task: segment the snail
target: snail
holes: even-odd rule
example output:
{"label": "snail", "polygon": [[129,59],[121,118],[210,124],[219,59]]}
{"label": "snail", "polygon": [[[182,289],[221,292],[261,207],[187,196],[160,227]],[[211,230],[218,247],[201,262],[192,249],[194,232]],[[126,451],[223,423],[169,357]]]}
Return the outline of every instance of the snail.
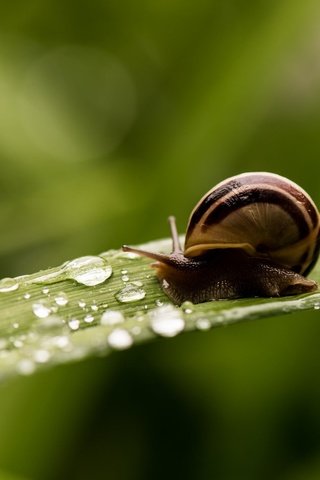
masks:
{"label": "snail", "polygon": [[188,300],[197,303],[213,300],[247,297],[273,297],[300,294],[318,289],[316,282],[306,277],[314,266],[319,255],[320,243],[320,220],[319,213],[312,199],[303,189],[289,179],[273,173],[261,172],[252,172],[231,177],[218,184],[203,196],[190,215],[186,234],[184,252],[181,248],[174,216],[169,217],[173,247],[171,255],[145,251],[124,245],[123,251],[135,253],[156,260],[153,266],[164,291],[172,301],[178,304]]}

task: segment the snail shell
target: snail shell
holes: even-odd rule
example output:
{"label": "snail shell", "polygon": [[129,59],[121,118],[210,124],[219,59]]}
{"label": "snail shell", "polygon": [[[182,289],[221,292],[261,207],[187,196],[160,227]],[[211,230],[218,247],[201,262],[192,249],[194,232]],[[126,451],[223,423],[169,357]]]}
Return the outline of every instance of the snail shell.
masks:
{"label": "snail shell", "polygon": [[212,249],[240,248],[252,256],[269,258],[280,264],[288,267],[298,273],[305,274],[310,270],[319,252],[319,214],[315,205],[311,198],[303,189],[293,182],[276,174],[259,172],[255,173],[247,173],[229,178],[211,189],[199,202],[191,213],[187,229],[184,255],[188,257],[197,257]]}
{"label": "snail shell", "polygon": [[173,242],[173,251],[169,256],[123,246],[124,251],[131,251],[157,260],[153,265],[165,291],[172,300],[179,304],[188,299],[196,303],[215,299],[254,296],[275,296],[299,293],[315,290],[317,286],[315,282],[305,278],[313,267],[319,255],[320,243],[320,224],[319,213],[312,199],[303,189],[293,182],[276,174],[264,172],[257,172],[238,175],[225,180],[214,187],[202,198],[191,213],[187,229],[184,253],[180,246],[174,218],[169,218]]}

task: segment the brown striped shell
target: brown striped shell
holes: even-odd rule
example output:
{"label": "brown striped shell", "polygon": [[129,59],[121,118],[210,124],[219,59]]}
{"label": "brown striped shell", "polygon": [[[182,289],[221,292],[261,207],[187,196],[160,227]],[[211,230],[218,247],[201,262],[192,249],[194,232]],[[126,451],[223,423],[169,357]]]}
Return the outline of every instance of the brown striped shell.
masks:
{"label": "brown striped shell", "polygon": [[319,235],[320,223],[318,210],[309,195],[299,186],[286,178],[272,173],[260,172],[252,172],[235,176],[225,180],[214,187],[201,199],[192,212],[189,221],[186,234],[184,255],[189,258],[199,257],[210,250],[219,249],[241,249],[255,257],[267,258],[287,267],[300,274],[307,274],[311,269],[316,261],[319,254]]}

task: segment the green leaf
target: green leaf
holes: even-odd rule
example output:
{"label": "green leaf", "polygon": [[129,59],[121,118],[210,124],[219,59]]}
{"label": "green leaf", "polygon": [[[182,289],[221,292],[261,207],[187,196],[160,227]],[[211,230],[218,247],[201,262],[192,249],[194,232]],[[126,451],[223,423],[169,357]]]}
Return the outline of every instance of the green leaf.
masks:
{"label": "green leaf", "polygon": [[[196,305],[186,302],[180,307],[173,306],[160,287],[149,260],[117,250],[112,250],[96,256],[82,257],[58,267],[19,277],[0,281],[0,379],[17,374],[28,375],[43,367],[84,359],[93,356],[103,356],[114,350],[121,350],[152,339],[158,336],[172,337],[184,331],[204,330],[223,325],[301,310],[320,309],[320,292],[292,297],[267,299],[257,298],[208,302]],[[166,252],[170,250],[171,241],[167,239],[147,244],[143,248]],[[320,281],[319,263],[312,276],[316,281]]]}

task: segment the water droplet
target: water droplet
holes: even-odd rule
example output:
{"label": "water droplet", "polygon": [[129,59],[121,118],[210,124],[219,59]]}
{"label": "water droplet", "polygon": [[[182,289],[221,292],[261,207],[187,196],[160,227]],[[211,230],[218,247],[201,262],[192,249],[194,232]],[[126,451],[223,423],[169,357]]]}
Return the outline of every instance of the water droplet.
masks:
{"label": "water droplet", "polygon": [[19,287],[19,283],[16,279],[7,277],[9,278],[4,278],[0,280],[0,292],[4,293],[14,291],[18,289]]}
{"label": "water droplet", "polygon": [[56,304],[59,306],[64,306],[68,304],[69,300],[67,295],[63,292],[59,292],[55,297],[54,299]]}
{"label": "water droplet", "polygon": [[83,300],[79,300],[78,304],[80,308],[84,309],[86,306],[86,302]]}
{"label": "water droplet", "polygon": [[43,301],[39,301],[32,304],[32,309],[34,314],[39,318],[45,318],[49,316],[52,312],[52,307],[51,309],[50,305]]}
{"label": "water droplet", "polygon": [[70,345],[70,342],[68,336],[57,336],[52,338],[52,344],[57,347],[63,350],[68,349]]}
{"label": "water droplet", "polygon": [[99,306],[96,304],[92,304],[91,306],[91,310],[95,312],[97,312],[99,310]]}
{"label": "water droplet", "polygon": [[156,306],[159,306],[157,307],[163,306],[164,302],[159,299],[158,298],[155,302]]}
{"label": "water droplet", "polygon": [[84,321],[87,323],[92,323],[94,320],[94,316],[92,314],[88,314],[84,317]]}
{"label": "water droplet", "polygon": [[133,341],[132,337],[128,331],[124,329],[115,329],[115,330],[111,332],[108,336],[108,342],[111,347],[115,349],[121,350],[129,348],[133,343]]}
{"label": "water droplet", "polygon": [[189,301],[185,301],[181,306],[182,309],[185,314],[191,314],[193,310],[194,309],[192,309],[194,305],[193,304],[193,303]]}
{"label": "water droplet", "polygon": [[129,276],[127,275],[122,275],[122,277],[121,277],[123,282],[128,282],[129,280]]}
{"label": "water droplet", "polygon": [[317,303],[314,303],[314,309],[316,310],[320,310],[320,303],[319,302],[315,302]]}
{"label": "water droplet", "polygon": [[124,303],[132,302],[140,300],[144,298],[146,294],[144,290],[140,287],[134,286],[136,285],[127,283],[126,286],[115,295],[116,298],[119,302]]}
{"label": "water droplet", "polygon": [[136,336],[140,334],[141,332],[141,327],[139,326],[134,326],[133,328],[132,326],[131,333]]}
{"label": "water droplet", "polygon": [[13,344],[15,348],[20,348],[24,346],[22,345],[24,345],[22,340],[18,339],[17,339],[13,341]]}
{"label": "water droplet", "polygon": [[17,363],[17,367],[16,368],[18,373],[24,375],[28,375],[32,374],[35,370],[35,366],[34,362],[30,359],[22,359]]}
{"label": "water droplet", "polygon": [[74,330],[78,330],[80,325],[80,321],[78,319],[74,318],[73,318],[69,320],[68,323],[70,329],[76,331]]}
{"label": "water droplet", "polygon": [[50,290],[48,287],[44,287],[42,290],[42,293],[46,295],[49,294]]}
{"label": "water droplet", "polygon": [[124,322],[124,318],[123,314],[119,311],[113,310],[107,310],[102,314],[101,319],[100,321],[101,325],[112,326]]}
{"label": "water droplet", "polygon": [[12,325],[14,329],[18,329],[19,327],[19,323],[18,322],[14,322]]}
{"label": "water droplet", "polygon": [[204,318],[201,318],[196,321],[196,327],[200,330],[206,330],[210,329],[211,325],[210,321],[208,319]]}
{"label": "water droplet", "polygon": [[31,294],[27,292],[27,294],[26,292],[23,296],[23,298],[27,300],[31,298]]}
{"label": "water droplet", "polygon": [[106,259],[96,256],[83,256],[85,257],[80,257],[65,264],[66,274],[69,279],[72,279],[83,285],[88,286],[94,286],[102,283],[110,277],[112,273],[112,267]]}
{"label": "water droplet", "polygon": [[181,316],[180,311],[176,308],[169,304],[155,309],[149,313],[151,319],[150,324],[152,329],[155,333],[165,337],[172,337],[184,330],[185,324],[184,320]]}
{"label": "water droplet", "polygon": [[50,352],[47,350],[41,349],[34,352],[34,360],[38,363],[46,363],[50,358]]}
{"label": "water droplet", "polygon": [[133,281],[132,284],[136,286],[141,287],[143,286],[143,282],[142,282],[138,280],[139,281]]}
{"label": "water droplet", "polygon": [[212,323],[217,324],[222,324],[222,326],[225,322],[226,324],[226,317],[223,315],[216,315],[214,318],[214,322]]}
{"label": "water droplet", "polygon": [[121,272],[122,275],[126,275],[128,272],[128,270],[124,269],[122,269]]}

